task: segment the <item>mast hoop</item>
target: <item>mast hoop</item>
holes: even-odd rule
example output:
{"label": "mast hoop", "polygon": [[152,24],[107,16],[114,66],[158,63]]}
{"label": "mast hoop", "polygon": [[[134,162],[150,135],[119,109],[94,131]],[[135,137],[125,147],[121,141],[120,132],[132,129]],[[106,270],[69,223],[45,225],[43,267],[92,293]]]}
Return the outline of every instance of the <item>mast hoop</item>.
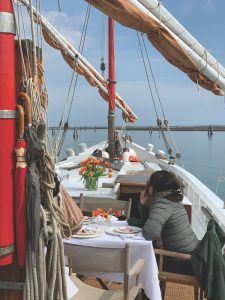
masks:
{"label": "mast hoop", "polygon": [[10,246],[0,247],[0,257],[3,257],[8,255],[12,253],[14,253],[14,245],[8,245]]}
{"label": "mast hoop", "polygon": [[18,114],[16,110],[0,110],[0,119],[16,119]]}
{"label": "mast hoop", "polygon": [[16,35],[16,33],[15,22],[14,17],[12,13],[4,12],[0,12],[0,33],[7,33],[11,34]]}

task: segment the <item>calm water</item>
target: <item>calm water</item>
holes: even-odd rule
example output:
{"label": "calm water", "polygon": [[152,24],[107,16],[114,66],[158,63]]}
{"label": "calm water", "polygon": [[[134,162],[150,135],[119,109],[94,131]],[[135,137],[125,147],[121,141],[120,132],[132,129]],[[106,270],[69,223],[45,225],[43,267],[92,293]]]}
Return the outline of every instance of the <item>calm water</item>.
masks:
{"label": "calm water", "polygon": [[[214,132],[212,138],[208,137],[207,132],[174,132],[173,135],[177,146],[182,155],[181,159],[178,163],[197,177],[222,199],[225,199],[225,132]],[[68,148],[72,148],[79,153],[79,143],[85,142],[89,146],[90,146],[107,139],[107,134],[106,130],[82,130],[78,132],[78,140],[73,140],[73,131],[68,131],[60,156],[61,159],[66,156],[65,150]],[[165,151],[166,148],[162,138],[157,131],[151,134],[146,131],[132,131],[127,132],[132,138],[134,142],[145,147],[149,143],[154,144],[154,151],[161,149]]]}

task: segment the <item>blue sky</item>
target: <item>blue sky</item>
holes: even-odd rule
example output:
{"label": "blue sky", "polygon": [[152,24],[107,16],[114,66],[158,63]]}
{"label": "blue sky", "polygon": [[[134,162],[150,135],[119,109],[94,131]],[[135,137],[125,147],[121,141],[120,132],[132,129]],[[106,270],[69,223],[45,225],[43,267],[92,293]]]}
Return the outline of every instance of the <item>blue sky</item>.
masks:
{"label": "blue sky", "polygon": [[[148,51],[165,113],[170,125],[215,124],[225,124],[225,110],[224,97],[215,96],[210,92],[197,87],[186,75],[171,65],[148,42]],[[133,110],[139,118],[135,125],[155,125],[156,117],[148,87],[137,39],[136,32],[116,23],[115,28],[115,44],[117,91]],[[188,29],[190,33],[218,59],[221,64],[225,66],[225,37],[224,33],[225,23],[225,0],[165,0],[161,3]],[[46,78],[49,95],[49,124],[57,126],[61,117],[67,95],[72,72],[57,51],[44,44],[44,50]],[[57,0],[53,1],[42,1],[42,11],[45,16],[74,46],[78,48],[87,4],[84,0],[75,0],[60,1],[62,12],[58,11]],[[89,86],[84,78],[79,77],[69,122],[70,126],[106,125],[108,108],[106,102],[102,100],[95,88]],[[101,56],[101,30],[102,14],[92,7],[84,50],[84,57],[99,71]],[[122,125],[120,110],[116,109],[116,125]],[[107,61],[107,51],[105,55]],[[105,47],[107,48],[107,41]],[[107,71],[105,77],[107,78]]]}

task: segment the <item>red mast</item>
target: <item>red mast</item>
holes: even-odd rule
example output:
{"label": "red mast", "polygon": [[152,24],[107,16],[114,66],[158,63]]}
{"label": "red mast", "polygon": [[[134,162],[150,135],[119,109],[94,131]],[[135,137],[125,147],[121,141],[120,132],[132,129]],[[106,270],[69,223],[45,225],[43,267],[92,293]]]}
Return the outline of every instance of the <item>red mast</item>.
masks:
{"label": "red mast", "polygon": [[12,257],[14,240],[13,227],[13,201],[14,195],[13,187],[14,165],[14,152],[15,120],[15,51],[14,34],[15,36],[13,9],[11,0],[0,1],[0,181],[0,259],[0,266],[8,265],[12,263]]}
{"label": "red mast", "polygon": [[115,145],[115,113],[114,115],[115,109],[115,87],[116,83],[115,78],[115,67],[114,46],[114,21],[113,19],[109,17],[108,20],[108,25],[109,53],[109,103],[108,124],[108,130],[109,150],[109,155],[110,159],[116,158],[115,157],[115,149],[114,151]]}

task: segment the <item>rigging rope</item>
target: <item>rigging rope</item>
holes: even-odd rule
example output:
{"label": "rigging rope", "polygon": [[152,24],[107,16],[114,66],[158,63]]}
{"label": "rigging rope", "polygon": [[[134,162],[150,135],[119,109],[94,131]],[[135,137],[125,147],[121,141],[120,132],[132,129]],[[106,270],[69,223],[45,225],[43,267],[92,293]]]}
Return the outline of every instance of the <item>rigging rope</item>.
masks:
{"label": "rigging rope", "polygon": [[104,73],[106,65],[105,62],[105,16],[106,15],[102,14],[102,30],[101,47],[101,59],[100,70],[101,68],[103,79],[104,77]]}
{"label": "rigging rope", "polygon": [[29,73],[27,77],[30,78],[32,76],[31,73],[31,62],[28,44],[28,39],[26,35],[25,24],[24,26],[25,21],[24,23],[24,18],[23,14],[22,7],[21,5],[18,5],[20,9],[20,13],[18,13],[18,22],[19,20],[19,15],[21,15],[21,21],[22,25],[23,33],[24,38],[26,47],[25,46],[26,52],[26,53],[28,61],[28,65]]}
{"label": "rigging rope", "polygon": [[154,85],[156,93],[159,103],[163,116],[164,120],[163,122],[166,127],[167,130],[172,143],[176,151],[176,157],[179,158],[180,158],[181,154],[180,155],[179,150],[176,144],[175,140],[173,136],[170,128],[169,125],[168,121],[165,114],[159,93],[155,78],[152,68],[150,60],[147,49],[146,45],[143,34],[142,36],[142,39],[146,55],[148,63],[150,70]]}
{"label": "rigging rope", "polygon": [[37,76],[37,62],[36,45],[36,39],[34,27],[34,22],[33,11],[33,7],[32,0],[29,0],[30,19],[31,25],[32,42],[33,44],[33,57],[34,67],[33,74],[31,75],[34,79],[35,81],[35,77]]}
{"label": "rigging rope", "polygon": [[[67,119],[65,123],[69,123],[69,119],[75,94],[79,74],[77,72],[75,76],[75,72],[73,69],[72,73],[72,77],[69,86],[69,90],[68,90],[66,102],[64,108],[63,114],[60,121],[59,126],[58,132],[55,137],[53,144],[54,153],[53,154],[55,158],[60,154],[66,135],[67,131],[67,126],[66,128],[63,124],[65,117],[67,109],[68,109],[67,115]],[[91,9],[91,5],[89,3],[87,6],[85,18],[78,50],[82,55],[86,38],[86,37],[88,25],[90,14]],[[61,138],[60,136],[62,129],[63,131]],[[71,90],[72,91],[71,100],[70,98]],[[75,59],[74,63],[77,64],[77,62]],[[74,85],[72,90],[72,88],[73,82],[74,82]],[[75,81],[74,81],[74,77],[75,77]]]}
{"label": "rigging rope", "polygon": [[[71,229],[65,218],[63,210],[58,206],[53,197],[53,189],[55,186],[54,175],[55,177],[54,167],[54,163],[50,156],[44,139],[43,138],[42,143],[44,151],[44,155],[39,162],[41,178],[41,204],[40,209],[41,223],[38,250],[35,252],[31,251],[30,242],[27,243],[26,261],[25,263],[26,275],[24,291],[24,300],[53,300],[58,299],[63,300],[67,300],[66,280],[65,276],[63,238],[69,238],[71,235]],[[41,76],[40,87],[35,85],[31,77],[27,82],[26,92],[30,95],[32,106],[33,117],[32,122],[34,125],[34,130],[42,122],[46,120],[43,115],[47,112],[43,111],[43,107],[41,106],[42,86],[44,87],[44,93],[46,89],[44,78],[43,69],[40,63],[36,68],[38,71],[36,74]],[[30,68],[30,63],[28,47],[26,48]],[[21,44],[21,36],[18,37]],[[19,20],[19,12],[17,18]]]}
{"label": "rigging rope", "polygon": [[[153,80],[154,87],[161,110],[164,118],[163,123],[167,130],[169,137],[176,152],[176,158],[180,158],[181,156],[172,134],[168,121],[166,118],[162,103],[160,98],[159,93],[154,75],[150,61],[150,60],[145,42],[143,34],[140,34],[142,38],[142,42],[144,47],[145,53],[150,71],[151,72],[151,76]],[[149,88],[153,103],[157,119],[157,124],[164,141],[168,153],[173,159],[172,154],[172,148],[171,148],[166,136],[164,132],[164,128],[162,126],[162,121],[160,120],[155,101],[150,82],[147,70],[146,62],[145,61],[139,34],[137,31],[138,40],[141,52],[142,58],[144,65],[146,75],[148,82]]]}
{"label": "rigging rope", "polygon": [[20,33],[19,23],[19,19],[18,6],[17,7],[17,17],[15,14],[15,19],[16,33],[18,37],[18,41],[20,53],[22,64],[22,68],[23,76],[27,82],[27,74],[25,64],[23,52],[22,47]]}

